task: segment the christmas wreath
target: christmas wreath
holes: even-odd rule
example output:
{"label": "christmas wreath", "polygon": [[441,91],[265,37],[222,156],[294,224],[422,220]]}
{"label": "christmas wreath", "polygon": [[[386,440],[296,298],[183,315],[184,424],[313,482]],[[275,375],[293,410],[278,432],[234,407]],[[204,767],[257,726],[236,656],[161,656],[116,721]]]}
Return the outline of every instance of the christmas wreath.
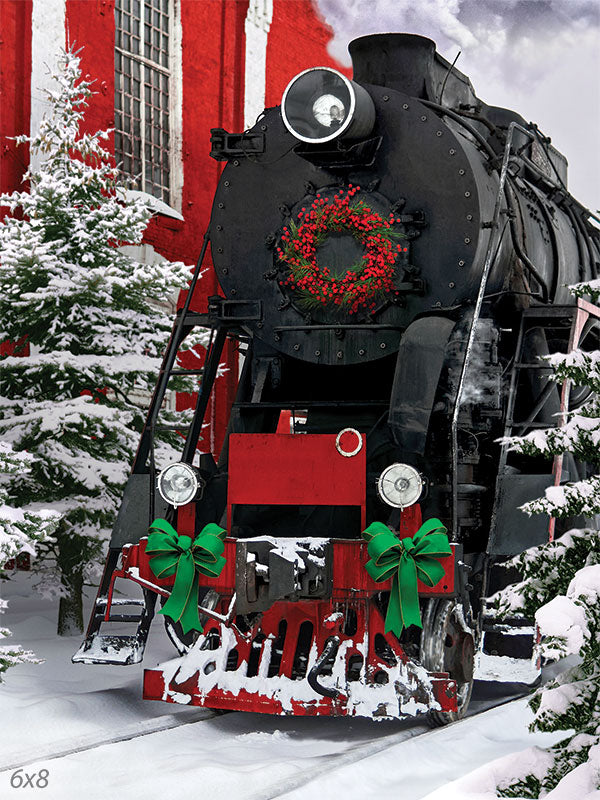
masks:
{"label": "christmas wreath", "polygon": [[[361,309],[373,310],[386,294],[395,292],[394,282],[395,266],[399,252],[406,252],[407,248],[396,242],[404,235],[392,227],[399,221],[391,213],[386,219],[360,200],[354,198],[361,188],[350,185],[348,191],[341,190],[329,200],[317,194],[311,206],[300,211],[298,226],[293,221],[283,231],[277,253],[280,261],[286,265],[288,273],[282,284],[294,293],[297,305],[306,310],[313,310],[323,307],[332,307],[353,315]],[[341,274],[335,274],[326,266],[318,266],[316,255],[318,249],[332,232],[349,232],[365,249],[361,262],[350,266]]]}

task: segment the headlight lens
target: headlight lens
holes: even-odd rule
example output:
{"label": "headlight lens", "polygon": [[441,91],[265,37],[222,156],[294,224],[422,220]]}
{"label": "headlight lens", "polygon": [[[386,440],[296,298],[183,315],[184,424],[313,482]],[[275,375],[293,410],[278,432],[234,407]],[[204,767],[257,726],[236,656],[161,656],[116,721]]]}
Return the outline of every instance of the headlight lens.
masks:
{"label": "headlight lens", "polygon": [[344,104],[340,98],[330,94],[324,94],[317,98],[312,107],[312,112],[316,120],[323,126],[332,130],[340,126],[344,119],[346,110]]}
{"label": "headlight lens", "polygon": [[170,465],[161,471],[158,477],[158,491],[165,501],[176,507],[189,503],[196,498],[204,484],[197,469],[189,464],[179,462]]}
{"label": "headlight lens", "polygon": [[340,136],[351,138],[361,138],[369,134],[373,127],[375,119],[375,111],[372,99],[363,87],[350,80],[336,70],[326,67],[320,67],[306,70],[294,77],[287,87],[282,98],[281,109],[283,121],[288,130],[300,141],[316,144],[330,141]]}
{"label": "headlight lens", "polygon": [[421,495],[423,487],[423,480],[418,470],[408,464],[396,463],[386,468],[379,477],[377,486],[379,495],[384,502],[393,507],[403,508],[413,505]]}

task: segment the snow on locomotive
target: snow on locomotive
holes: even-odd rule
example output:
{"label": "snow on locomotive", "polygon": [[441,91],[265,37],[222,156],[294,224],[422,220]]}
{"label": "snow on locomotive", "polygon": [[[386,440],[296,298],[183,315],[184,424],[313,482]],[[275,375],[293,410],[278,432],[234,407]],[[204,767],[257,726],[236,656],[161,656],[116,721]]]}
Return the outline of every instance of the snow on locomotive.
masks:
{"label": "snow on locomotive", "polygon": [[[598,276],[599,242],[588,212],[567,193],[567,161],[536,128],[510,110],[488,106],[476,97],[469,80],[440,56],[430,40],[412,35],[382,34],[352,41],[353,81],[331,68],[308,69],[291,80],[278,107],[266,109],[253,128],[240,134],[212,130],[212,157],[227,162],[217,189],[209,228],[185,306],[179,312],[118,518],[86,640],[74,658],[77,662],[130,664],[141,660],[157,597],[179,657],[145,672],[144,697],[216,708],[311,715],[359,715],[384,718],[428,712],[437,723],[455,719],[467,708],[495,563],[548,537],[548,519],[526,518],[516,507],[562,477],[553,465],[513,455],[497,438],[552,424],[560,407],[559,389],[537,357],[597,335],[596,318],[582,300],[576,307],[564,285]],[[156,423],[182,340],[199,324],[213,328],[197,403],[180,461],[157,472],[153,458]],[[239,341],[246,352],[224,446],[217,462],[197,445],[226,338]],[[190,311],[190,299],[209,243],[223,296],[210,298],[207,315]],[[143,587],[136,613],[119,613],[132,599],[112,596],[116,577]],[[110,622],[137,622],[134,635],[106,633]],[[564,463],[562,481],[586,466]]]}

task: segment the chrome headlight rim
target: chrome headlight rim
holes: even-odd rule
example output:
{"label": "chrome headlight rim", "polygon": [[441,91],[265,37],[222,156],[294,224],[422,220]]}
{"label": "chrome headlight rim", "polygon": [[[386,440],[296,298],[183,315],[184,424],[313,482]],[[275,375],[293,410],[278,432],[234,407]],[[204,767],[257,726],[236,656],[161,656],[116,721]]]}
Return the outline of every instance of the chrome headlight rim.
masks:
{"label": "chrome headlight rim", "polygon": [[[162,469],[157,477],[157,488],[160,495],[167,503],[175,508],[188,504],[199,498],[204,487],[205,483],[201,476],[197,467],[182,461],[173,462]],[[170,495],[164,484],[169,472],[176,468],[184,471],[191,481],[191,486],[184,498],[180,500]]]}
{"label": "chrome headlight rim", "polygon": [[[319,66],[306,69],[294,76],[288,84],[283,94],[281,102],[281,113],[284,124],[287,130],[298,140],[309,144],[323,144],[338,138],[344,134],[352,124],[355,115],[356,105],[356,92],[351,80],[334,68],[323,66]],[[290,92],[298,81],[304,76],[318,71],[322,71],[331,73],[340,78],[343,82],[350,96],[350,104],[346,118],[340,126],[330,134],[326,136],[317,138],[313,138],[303,135],[296,130],[291,122],[288,118],[286,111],[286,101]]]}
{"label": "chrome headlight rim", "polygon": [[[425,484],[422,474],[412,465],[400,462],[395,462],[384,469],[377,480],[377,489],[380,499],[391,507],[402,510],[413,505],[421,498]],[[385,486],[389,483],[394,485],[392,492]],[[406,481],[406,486],[399,486],[399,481]],[[402,492],[406,493],[404,497],[400,498]]]}

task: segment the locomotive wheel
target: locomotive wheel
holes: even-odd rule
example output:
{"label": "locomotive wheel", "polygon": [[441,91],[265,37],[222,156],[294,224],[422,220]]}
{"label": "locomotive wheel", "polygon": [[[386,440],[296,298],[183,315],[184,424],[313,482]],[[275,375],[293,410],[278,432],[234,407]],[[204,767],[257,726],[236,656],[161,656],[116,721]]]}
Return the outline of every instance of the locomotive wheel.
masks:
{"label": "locomotive wheel", "polygon": [[421,640],[420,661],[426,669],[433,672],[447,672],[457,683],[457,712],[429,711],[427,717],[431,726],[441,726],[462,718],[466,714],[472,691],[475,654],[475,635],[465,621],[462,604],[453,600],[431,600],[426,607],[423,617],[423,628]]}
{"label": "locomotive wheel", "polygon": [[[164,621],[165,629],[168,636],[180,655],[186,655],[201,634],[196,631],[191,631],[186,634],[183,633],[182,627],[179,622],[175,622],[169,617],[164,616]],[[212,610],[216,607],[219,599],[219,594],[212,589],[208,589],[203,598],[200,599],[200,604],[205,608]],[[209,618],[205,615],[200,615],[201,624],[205,626]],[[166,598],[161,598],[161,606],[165,606]]]}

